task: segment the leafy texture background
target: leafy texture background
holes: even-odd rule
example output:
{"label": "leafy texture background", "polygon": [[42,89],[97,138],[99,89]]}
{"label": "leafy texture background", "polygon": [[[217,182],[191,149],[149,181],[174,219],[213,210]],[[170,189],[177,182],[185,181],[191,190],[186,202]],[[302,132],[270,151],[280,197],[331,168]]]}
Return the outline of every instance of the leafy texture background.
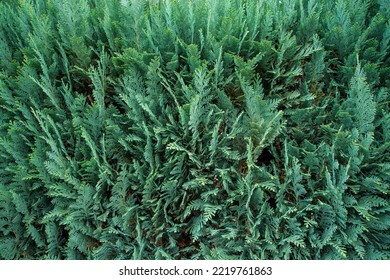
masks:
{"label": "leafy texture background", "polygon": [[207,0],[106,1],[100,0],[32,0],[28,1],[1,1],[0,6],[0,259],[390,259],[390,115],[389,111],[390,41],[389,0],[297,1]]}

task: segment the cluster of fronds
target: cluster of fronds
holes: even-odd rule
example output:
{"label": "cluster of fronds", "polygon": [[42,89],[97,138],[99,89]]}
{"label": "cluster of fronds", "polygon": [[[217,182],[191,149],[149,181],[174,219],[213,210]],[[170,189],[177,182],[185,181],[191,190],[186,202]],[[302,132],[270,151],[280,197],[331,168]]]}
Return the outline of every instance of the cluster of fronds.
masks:
{"label": "cluster of fronds", "polygon": [[388,0],[292,0],[278,1],[232,0],[228,1],[198,0],[65,0],[14,0],[0,2],[0,259],[390,259],[390,131],[389,95],[390,59],[390,6]]}

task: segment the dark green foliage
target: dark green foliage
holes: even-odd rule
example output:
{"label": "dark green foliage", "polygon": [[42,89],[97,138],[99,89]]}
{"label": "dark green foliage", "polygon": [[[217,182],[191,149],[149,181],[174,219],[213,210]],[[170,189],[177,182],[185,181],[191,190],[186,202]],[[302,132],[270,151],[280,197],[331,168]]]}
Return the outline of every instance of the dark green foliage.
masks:
{"label": "dark green foliage", "polygon": [[229,1],[179,0],[120,1],[84,0],[36,0],[32,1],[3,1],[0,5],[0,259],[390,259],[390,131],[389,95],[390,55],[390,13],[388,0],[332,1],[300,0],[278,1],[233,0]]}

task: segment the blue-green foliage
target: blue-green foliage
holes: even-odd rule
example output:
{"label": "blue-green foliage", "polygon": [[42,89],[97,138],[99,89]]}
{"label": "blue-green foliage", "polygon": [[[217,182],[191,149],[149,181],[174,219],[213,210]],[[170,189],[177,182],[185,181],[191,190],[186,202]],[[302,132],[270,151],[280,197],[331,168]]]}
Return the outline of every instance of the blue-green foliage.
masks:
{"label": "blue-green foliage", "polygon": [[0,2],[0,259],[390,259],[390,117],[389,108],[390,42],[389,4],[387,0],[290,1],[136,0],[121,1],[85,0]]}

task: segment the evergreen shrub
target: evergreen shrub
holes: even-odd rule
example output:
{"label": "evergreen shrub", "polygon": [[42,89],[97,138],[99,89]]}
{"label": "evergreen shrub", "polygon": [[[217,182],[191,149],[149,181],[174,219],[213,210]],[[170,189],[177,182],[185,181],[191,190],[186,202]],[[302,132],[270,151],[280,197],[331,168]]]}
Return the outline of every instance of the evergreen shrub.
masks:
{"label": "evergreen shrub", "polygon": [[388,0],[261,0],[109,0],[21,0],[0,2],[0,259],[382,259],[390,259],[390,114],[389,105],[390,47],[390,5]]}

